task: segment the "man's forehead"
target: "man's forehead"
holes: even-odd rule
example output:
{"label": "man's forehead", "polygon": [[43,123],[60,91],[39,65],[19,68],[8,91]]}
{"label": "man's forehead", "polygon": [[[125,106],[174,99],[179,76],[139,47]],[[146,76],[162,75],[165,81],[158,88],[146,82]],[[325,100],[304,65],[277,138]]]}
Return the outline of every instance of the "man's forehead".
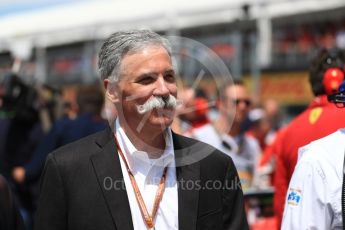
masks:
{"label": "man's forehead", "polygon": [[228,87],[225,92],[227,98],[247,98],[248,96],[248,94],[246,88],[242,85],[232,85]]}
{"label": "man's forehead", "polygon": [[137,55],[148,55],[146,56],[152,55],[157,52],[163,52],[167,54],[170,58],[170,55],[168,51],[164,46],[157,44],[148,44],[141,47],[138,47],[131,50],[124,54],[122,59],[123,59],[128,56]]}
{"label": "man's forehead", "polygon": [[164,47],[151,46],[141,49],[140,51],[133,53],[129,53],[125,55],[122,59],[121,66],[121,70],[126,71],[131,71],[140,69],[145,72],[151,72],[150,67],[153,66],[159,68],[163,71],[174,71],[171,58],[170,56]]}

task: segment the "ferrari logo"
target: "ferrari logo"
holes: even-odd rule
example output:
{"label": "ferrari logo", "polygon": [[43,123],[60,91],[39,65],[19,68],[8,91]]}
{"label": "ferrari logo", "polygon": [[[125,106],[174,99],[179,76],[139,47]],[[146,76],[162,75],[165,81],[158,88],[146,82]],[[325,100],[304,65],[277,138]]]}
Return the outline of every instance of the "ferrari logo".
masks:
{"label": "ferrari logo", "polygon": [[312,109],[309,115],[309,120],[310,124],[315,124],[316,122],[319,118],[322,113],[323,109],[322,111],[322,108],[316,108]]}

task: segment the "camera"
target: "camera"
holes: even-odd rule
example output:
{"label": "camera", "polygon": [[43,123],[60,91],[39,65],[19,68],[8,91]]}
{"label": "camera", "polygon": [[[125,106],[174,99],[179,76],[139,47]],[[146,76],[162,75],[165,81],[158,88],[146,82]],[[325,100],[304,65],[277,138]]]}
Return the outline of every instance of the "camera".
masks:
{"label": "camera", "polygon": [[34,87],[30,86],[23,82],[17,74],[11,73],[6,73],[2,78],[0,82],[0,97],[2,100],[1,111],[2,109],[9,118],[14,118],[29,122],[37,120],[37,108],[36,104],[38,98],[38,94]]}

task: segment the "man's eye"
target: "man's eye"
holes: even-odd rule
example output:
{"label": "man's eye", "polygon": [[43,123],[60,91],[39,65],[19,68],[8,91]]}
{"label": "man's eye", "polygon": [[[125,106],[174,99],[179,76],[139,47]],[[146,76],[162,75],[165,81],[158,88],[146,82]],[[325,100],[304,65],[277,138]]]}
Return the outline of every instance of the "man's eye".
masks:
{"label": "man's eye", "polygon": [[165,74],[165,80],[169,82],[175,82],[175,75],[171,74],[167,74],[166,76]]}
{"label": "man's eye", "polygon": [[145,84],[144,85],[152,83],[154,80],[154,78],[149,76],[145,76],[147,77],[140,78],[137,82],[141,84]]}

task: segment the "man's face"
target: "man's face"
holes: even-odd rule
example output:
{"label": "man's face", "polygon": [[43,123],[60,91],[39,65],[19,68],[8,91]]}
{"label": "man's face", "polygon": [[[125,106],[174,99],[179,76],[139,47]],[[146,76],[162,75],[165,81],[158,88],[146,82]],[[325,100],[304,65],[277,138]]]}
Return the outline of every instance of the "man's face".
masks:
{"label": "man's face", "polygon": [[242,123],[246,117],[249,111],[250,104],[250,100],[248,96],[247,92],[244,86],[240,85],[233,85],[229,87],[228,87],[225,92],[225,100],[223,103],[225,112],[229,119],[234,119],[235,124],[236,123]]}
{"label": "man's face", "polygon": [[179,101],[182,102],[180,106],[178,106],[177,111],[177,112],[180,116],[181,119],[187,121],[193,121],[191,120],[195,119],[195,112],[194,105],[195,93],[194,89],[190,88],[187,88],[180,91],[179,90],[178,97]]}
{"label": "man's face", "polygon": [[137,52],[125,55],[122,60],[120,70],[120,79],[116,88],[116,92],[119,100],[117,100],[116,105],[118,109],[122,109],[123,115],[119,110],[119,117],[122,115],[123,120],[129,124],[132,129],[140,129],[140,127],[152,129],[163,129],[169,126],[173,120],[175,109],[171,108],[154,109],[141,115],[137,110],[137,106],[142,105],[148,100],[156,96],[163,97],[167,97],[170,95],[177,96],[177,88],[175,79],[175,75],[170,57],[165,48],[158,46],[149,46]]}

